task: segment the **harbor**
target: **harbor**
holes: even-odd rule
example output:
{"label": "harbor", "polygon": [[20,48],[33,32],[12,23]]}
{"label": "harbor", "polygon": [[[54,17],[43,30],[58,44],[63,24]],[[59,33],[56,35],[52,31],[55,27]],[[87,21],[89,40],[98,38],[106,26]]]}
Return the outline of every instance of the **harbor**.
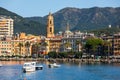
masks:
{"label": "harbor", "polygon": [[0,79],[1,80],[14,80],[12,79],[17,80],[52,80],[50,79],[55,80],[119,80],[120,78],[120,73],[119,75],[120,69],[120,64],[116,63],[118,64],[88,64],[82,63],[84,64],[78,63],[66,63],[56,62],[61,65],[59,68],[49,68],[48,66],[49,62],[40,62],[38,63],[43,65],[43,70],[38,70],[33,72],[25,73],[22,72],[22,68],[24,63],[24,61],[2,61],[3,67],[0,67],[0,73],[1,71],[0,76],[1,74]]}

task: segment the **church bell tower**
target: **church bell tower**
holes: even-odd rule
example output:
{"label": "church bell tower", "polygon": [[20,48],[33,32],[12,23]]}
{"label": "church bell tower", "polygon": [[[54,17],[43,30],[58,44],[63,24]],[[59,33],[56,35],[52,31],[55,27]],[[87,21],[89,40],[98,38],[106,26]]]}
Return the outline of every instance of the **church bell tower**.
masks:
{"label": "church bell tower", "polygon": [[46,36],[47,38],[54,37],[54,19],[51,13],[49,13],[47,20],[47,32]]}

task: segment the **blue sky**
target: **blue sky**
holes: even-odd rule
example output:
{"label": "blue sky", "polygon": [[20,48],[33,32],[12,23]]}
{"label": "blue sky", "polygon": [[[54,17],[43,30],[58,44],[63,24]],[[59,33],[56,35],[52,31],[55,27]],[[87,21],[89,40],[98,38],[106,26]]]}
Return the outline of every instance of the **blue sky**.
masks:
{"label": "blue sky", "polygon": [[68,7],[84,8],[89,8],[97,6],[98,7],[120,7],[120,0],[0,0],[0,7],[2,7],[8,9],[8,10],[16,13],[24,17],[39,16],[43,16],[47,15],[50,11],[53,13],[63,8]]}

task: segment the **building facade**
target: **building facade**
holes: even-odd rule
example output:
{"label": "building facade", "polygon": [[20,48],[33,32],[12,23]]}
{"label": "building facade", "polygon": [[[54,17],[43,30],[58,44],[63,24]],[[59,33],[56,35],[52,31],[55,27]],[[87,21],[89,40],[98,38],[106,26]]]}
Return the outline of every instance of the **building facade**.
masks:
{"label": "building facade", "polygon": [[10,18],[5,16],[0,16],[0,38],[7,37],[12,37],[13,35],[13,19]]}
{"label": "building facade", "polygon": [[113,39],[114,39],[113,43],[115,44],[113,44],[114,50],[114,55],[116,56],[120,55],[120,33],[116,34],[115,33]]}

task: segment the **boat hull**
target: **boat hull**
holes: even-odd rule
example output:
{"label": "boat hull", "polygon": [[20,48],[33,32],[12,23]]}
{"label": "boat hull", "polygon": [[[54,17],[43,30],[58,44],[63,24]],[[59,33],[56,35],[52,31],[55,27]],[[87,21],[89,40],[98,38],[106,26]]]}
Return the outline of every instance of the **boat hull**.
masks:
{"label": "boat hull", "polygon": [[60,67],[60,65],[54,64],[49,64],[48,67],[51,68],[56,68]]}
{"label": "boat hull", "polygon": [[36,70],[35,67],[25,67],[27,68],[23,68],[23,72],[32,72]]}

